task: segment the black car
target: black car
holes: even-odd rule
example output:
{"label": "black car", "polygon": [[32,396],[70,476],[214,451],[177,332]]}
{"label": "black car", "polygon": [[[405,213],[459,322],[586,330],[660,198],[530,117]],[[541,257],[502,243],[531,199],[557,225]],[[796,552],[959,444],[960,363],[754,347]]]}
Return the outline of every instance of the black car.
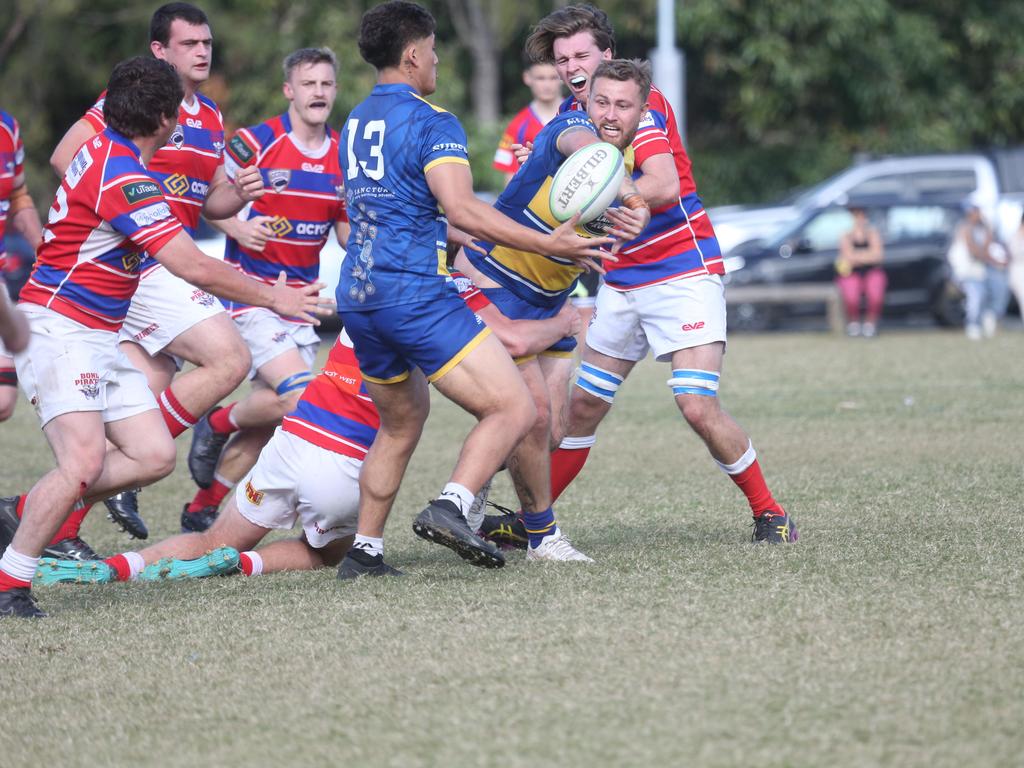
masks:
{"label": "black car", "polygon": [[745,287],[811,284],[824,287],[833,283],[840,237],[851,229],[853,218],[848,208],[864,208],[873,224],[882,234],[885,251],[883,264],[888,280],[884,309],[884,317],[929,314],[943,326],[963,323],[963,298],[952,284],[946,256],[953,232],[963,213],[960,201],[940,202],[889,201],[876,199],[850,202],[847,207],[832,206],[812,211],[770,242],[749,243],[734,250],[727,260],[726,290],[729,328],[734,329],[764,329],[776,327],[789,318],[823,314],[823,301],[802,301],[798,295],[792,303],[779,301],[777,292],[770,302],[756,300],[757,292]]}

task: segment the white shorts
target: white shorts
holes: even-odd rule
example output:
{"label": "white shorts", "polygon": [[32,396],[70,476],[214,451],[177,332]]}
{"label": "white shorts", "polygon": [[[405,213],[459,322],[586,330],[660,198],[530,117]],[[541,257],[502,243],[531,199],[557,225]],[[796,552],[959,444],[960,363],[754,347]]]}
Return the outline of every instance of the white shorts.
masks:
{"label": "white shorts", "polygon": [[225,311],[219,299],[179,278],[161,265],[152,271],[141,277],[120,333],[120,341],[132,341],[142,346],[150,356],[157,356],[177,337],[198,323]]}
{"label": "white shorts", "polygon": [[241,336],[250,349],[252,361],[249,378],[254,378],[259,368],[289,350],[297,350],[309,369],[313,367],[321,341],[313,326],[286,321],[273,311],[265,308],[252,308],[239,313],[233,318]]}
{"label": "white shorts", "polygon": [[723,285],[718,275],[704,275],[627,291],[617,291],[603,285],[599,292],[593,317],[586,338],[586,344],[596,351],[614,358],[640,362],[651,350],[658,361],[668,361],[675,351],[726,340],[726,309]]}
{"label": "white shorts", "polygon": [[356,533],[359,504],[359,473],[362,461],[318,447],[295,435],[285,432],[279,427],[261,453],[255,466],[237,486],[235,497],[240,514],[255,525],[270,529],[290,529],[300,519],[307,541],[315,548],[322,548],[333,541]]}
{"label": "white shorts", "polygon": [[101,411],[104,422],[121,420],[158,407],[144,375],[132,366],[127,357],[119,350],[117,334],[89,328],[52,310],[33,304],[24,304],[20,307],[29,319],[31,331],[28,349],[14,356],[20,386],[35,408],[43,426],[57,416],[70,412]]}

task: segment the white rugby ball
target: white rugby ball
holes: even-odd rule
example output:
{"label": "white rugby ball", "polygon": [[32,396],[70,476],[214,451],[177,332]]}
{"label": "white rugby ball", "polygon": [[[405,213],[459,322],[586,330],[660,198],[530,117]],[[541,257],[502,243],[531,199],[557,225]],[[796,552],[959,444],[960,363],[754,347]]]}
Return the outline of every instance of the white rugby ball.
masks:
{"label": "white rugby ball", "polygon": [[553,217],[560,222],[566,222],[577,213],[581,214],[580,223],[585,224],[599,217],[615,200],[625,173],[624,160],[620,151],[611,143],[597,142],[579,149],[566,159],[555,174],[550,189],[549,204]]}

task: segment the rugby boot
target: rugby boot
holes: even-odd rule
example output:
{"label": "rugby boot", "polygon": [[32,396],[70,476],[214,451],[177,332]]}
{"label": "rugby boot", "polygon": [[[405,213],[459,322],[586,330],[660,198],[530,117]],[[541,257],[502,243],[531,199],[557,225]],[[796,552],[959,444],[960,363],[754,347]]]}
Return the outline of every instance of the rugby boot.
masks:
{"label": "rugby boot", "polygon": [[124,491],[103,501],[107,509],[107,517],[131,537],[137,539],[147,539],[149,534],[145,521],[141,518],[138,508],[138,495],[139,489]]}
{"label": "rugby boot", "polygon": [[29,588],[16,588],[0,592],[0,618],[6,617],[29,618],[44,618],[48,615],[37,607],[35,599],[32,595]]}
{"label": "rugby boot", "polygon": [[385,563],[381,554],[371,555],[364,551],[356,548],[351,548],[339,566],[337,574],[337,580],[351,580],[366,576],[376,577],[385,576],[403,576],[403,572]]}
{"label": "rugby boot", "polygon": [[528,537],[522,516],[511,510],[489,502],[490,505],[501,511],[498,515],[485,515],[479,532],[482,537],[504,548],[526,549],[528,544]]}
{"label": "rugby boot", "polygon": [[207,413],[192,427],[192,438],[187,461],[191,477],[200,488],[207,489],[212,485],[216,468],[223,449],[230,436],[213,430]]}
{"label": "rugby boot", "polygon": [[437,499],[430,502],[426,508],[417,516],[413,524],[414,533],[422,538],[449,548],[456,552],[460,557],[474,565],[487,568],[499,568],[505,565],[505,559],[494,543],[480,538],[471,531],[465,519],[454,502],[446,499]]}
{"label": "rugby boot", "polygon": [[0,497],[0,554],[5,550],[12,540],[17,529],[20,521],[17,514],[17,506],[20,496],[14,496],[12,497]]}
{"label": "rugby boot", "polygon": [[526,556],[527,561],[594,562],[592,558],[578,551],[561,531],[557,527],[555,533],[544,537],[539,545],[527,547]]}
{"label": "rugby boot", "polygon": [[798,534],[795,522],[780,506],[774,509],[766,510],[753,518],[754,530],[752,536],[752,542],[757,543],[765,542],[773,544],[797,542]]}
{"label": "rugby boot", "polygon": [[60,560],[93,561],[102,559],[79,535],[52,543],[43,549],[44,556]]}
{"label": "rugby boot", "polygon": [[140,581],[174,580],[190,578],[203,578],[237,572],[239,563],[239,554],[236,549],[229,547],[219,547],[198,558],[187,560],[172,558],[164,558],[145,567],[138,577]]}
{"label": "rugby boot", "polygon": [[212,505],[204,507],[200,510],[196,512],[188,512],[189,503],[185,503],[180,520],[182,533],[197,532],[202,532],[208,529],[216,519],[218,515],[218,507]]}
{"label": "rugby boot", "polygon": [[100,560],[89,561],[71,560],[64,560],[47,557],[40,559],[33,583],[43,585],[50,585],[60,583],[76,583],[81,584],[108,583],[116,580],[115,573],[112,567],[105,562]]}

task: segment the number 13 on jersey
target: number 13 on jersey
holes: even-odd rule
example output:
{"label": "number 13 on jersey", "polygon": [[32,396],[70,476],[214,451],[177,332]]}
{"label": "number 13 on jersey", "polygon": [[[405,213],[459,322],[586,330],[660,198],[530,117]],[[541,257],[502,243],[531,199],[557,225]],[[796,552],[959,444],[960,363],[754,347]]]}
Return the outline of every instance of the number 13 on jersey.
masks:
{"label": "number 13 on jersey", "polygon": [[382,149],[386,127],[385,120],[368,120],[363,127],[361,139],[357,142],[357,135],[360,129],[360,120],[351,118],[347,123],[347,169],[346,178],[350,180],[356,178],[361,167],[365,176],[374,181],[380,181],[385,173]]}

